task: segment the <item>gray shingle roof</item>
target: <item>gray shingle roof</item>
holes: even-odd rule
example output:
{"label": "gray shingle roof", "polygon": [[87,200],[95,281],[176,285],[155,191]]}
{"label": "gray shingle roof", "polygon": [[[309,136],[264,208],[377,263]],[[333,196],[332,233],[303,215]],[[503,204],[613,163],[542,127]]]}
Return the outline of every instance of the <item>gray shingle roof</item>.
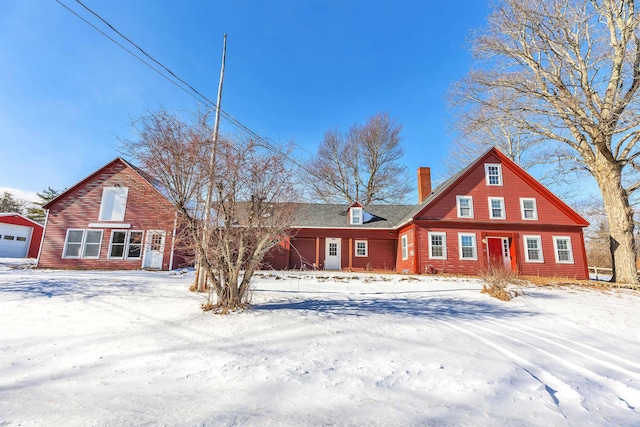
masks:
{"label": "gray shingle roof", "polygon": [[342,204],[327,204],[299,203],[298,209],[294,223],[293,228],[304,227],[341,228],[347,227],[358,228],[392,228],[398,225],[401,219],[405,217],[411,210],[415,208],[415,205],[371,205],[363,207],[363,211],[373,215],[373,219],[361,225],[350,225],[349,221],[348,210],[350,205]]}

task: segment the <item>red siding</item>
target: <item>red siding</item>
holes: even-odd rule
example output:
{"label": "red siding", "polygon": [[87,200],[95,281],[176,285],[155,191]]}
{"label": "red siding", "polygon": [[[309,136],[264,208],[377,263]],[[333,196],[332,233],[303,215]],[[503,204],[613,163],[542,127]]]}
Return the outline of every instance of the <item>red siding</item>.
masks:
{"label": "red siding", "polygon": [[[441,272],[455,274],[479,274],[488,267],[488,258],[486,237],[504,237],[510,239],[512,247],[512,264],[517,272],[524,275],[532,275],[566,277],[581,279],[588,279],[587,264],[583,243],[582,231],[575,227],[552,227],[548,226],[543,228],[529,227],[525,228],[513,226],[500,229],[483,229],[473,225],[447,224],[451,227],[443,227],[437,224],[430,226],[423,226],[418,228],[418,235],[421,243],[419,272],[424,272],[428,267],[432,267]],[[572,245],[573,264],[558,263],[555,259],[553,236],[562,237],[570,237]],[[544,263],[526,262],[524,236],[541,236]],[[477,261],[460,259],[459,252],[459,233],[474,233],[476,237]],[[446,259],[430,259],[428,232],[446,232]]]}
{"label": "red siding", "polygon": [[[416,238],[415,227],[410,226],[400,230],[397,239],[396,266],[396,271],[404,273],[417,273],[417,258],[419,257],[418,242]],[[407,259],[402,259],[402,236],[407,235]]]}
{"label": "red siding", "polygon": [[[291,247],[289,268],[296,269],[302,267],[324,269],[325,255],[325,238],[341,238],[341,269],[364,270],[394,270],[397,236],[397,232],[390,230],[376,230],[361,228],[359,229],[299,229],[293,233],[295,237],[291,237]],[[367,240],[368,252],[366,257],[356,257],[356,240]]]}
{"label": "red siding", "polygon": [[[144,231],[146,236],[148,230],[165,230],[165,244],[162,269],[169,269],[174,221],[174,212],[166,199],[162,196],[123,161],[116,160],[105,167],[49,204],[49,211],[42,249],[37,266],[45,268],[94,269],[138,269],[142,267],[142,260],[107,259],[112,228],[89,228],[90,223],[109,223],[105,221],[98,221],[103,187],[121,186],[128,188],[125,218],[120,223],[131,224],[129,230]],[[62,258],[66,233],[69,228],[79,229],[104,230],[99,258],[93,259]]]}
{"label": "red siding", "polygon": [[[542,190],[533,187],[530,179],[519,174],[506,164],[502,166],[503,186],[490,186],[486,184],[484,163],[502,163],[494,154],[471,170],[453,187],[444,194],[439,200],[422,212],[416,220],[439,220],[469,222],[469,219],[457,218],[456,196],[472,196],[474,213],[473,222],[521,224],[525,225],[536,224],[577,225],[575,219],[569,216],[565,210],[565,206],[559,205],[545,195]],[[536,198],[538,220],[523,220],[521,215],[520,198]],[[490,219],[488,197],[503,197],[506,214],[506,219]]]}
{"label": "red siding", "polygon": [[0,223],[31,227],[32,231],[31,238],[27,255],[28,258],[37,258],[39,250],[44,228],[43,226],[20,215],[16,215],[4,216],[0,216]]}

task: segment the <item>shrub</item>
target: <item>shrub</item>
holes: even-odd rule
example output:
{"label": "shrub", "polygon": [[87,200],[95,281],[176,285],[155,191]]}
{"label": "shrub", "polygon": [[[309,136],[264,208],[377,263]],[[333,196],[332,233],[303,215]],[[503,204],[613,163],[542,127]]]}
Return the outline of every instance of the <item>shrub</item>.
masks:
{"label": "shrub", "polygon": [[509,301],[513,298],[519,295],[523,295],[522,291],[518,289],[507,289],[508,286],[513,285],[520,285],[524,282],[519,277],[517,273],[513,272],[511,269],[504,266],[491,266],[484,270],[480,273],[480,277],[483,279],[485,283],[481,292],[503,301]]}

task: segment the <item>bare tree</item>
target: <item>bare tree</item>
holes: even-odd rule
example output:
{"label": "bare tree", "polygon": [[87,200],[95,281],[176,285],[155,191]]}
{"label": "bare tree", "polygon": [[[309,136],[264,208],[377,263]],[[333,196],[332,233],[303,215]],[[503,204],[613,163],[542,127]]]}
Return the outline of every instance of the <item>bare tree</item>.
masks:
{"label": "bare tree", "polygon": [[[496,115],[492,109],[482,104],[467,105],[463,102],[461,106],[466,108],[460,109],[453,119],[453,126],[457,136],[450,146],[446,163],[447,171],[451,174],[458,172],[461,168],[469,164],[490,148],[495,147],[517,164],[527,170],[545,161],[540,157],[541,143],[545,139],[541,136],[518,128],[517,122],[508,116],[508,109],[501,115]],[[491,105],[500,105],[509,101],[510,96],[496,91],[488,95],[494,98],[500,97],[491,101]],[[461,99],[455,93],[450,103],[456,104]]]}
{"label": "bare tree", "polygon": [[309,186],[310,197],[320,199],[328,203],[342,202],[351,203],[356,201],[366,204],[402,202],[411,190],[406,177],[406,168],[399,163],[404,151],[400,144],[401,126],[397,124],[385,113],[371,117],[365,125],[353,125],[346,136],[338,130],[328,131],[318,149],[317,155],[308,162],[305,172],[310,173],[312,179],[305,180]]}
{"label": "bare tree", "polygon": [[[123,152],[135,159],[139,166],[151,176],[177,210],[180,222],[180,249],[198,255],[198,259],[207,276],[211,292],[205,308],[224,313],[245,307],[251,278],[267,252],[288,235],[294,212],[294,205],[289,201],[293,198],[292,169],[286,163],[287,156],[272,153],[250,139],[219,139],[214,174],[210,174],[208,161],[211,147],[210,140],[211,132],[207,114],[198,114],[188,123],[165,110],[143,117],[136,125],[139,136],[135,141],[123,141]],[[202,210],[211,178],[213,182],[214,195],[209,216]],[[207,240],[202,240],[205,218],[209,218]]]}
{"label": "bare tree", "polygon": [[[487,29],[475,37],[473,52],[484,61],[453,89],[459,103],[470,105],[480,105],[492,115],[510,120],[515,127],[563,147],[558,155],[565,169],[583,168],[594,177],[602,194],[609,227],[615,281],[637,284],[633,213],[629,198],[640,186],[640,182],[634,172],[640,169],[637,161],[640,154],[637,143],[640,138],[640,115],[638,90],[640,86],[640,20],[633,0],[500,0],[490,16]],[[494,93],[509,94],[509,102],[496,103]]]}

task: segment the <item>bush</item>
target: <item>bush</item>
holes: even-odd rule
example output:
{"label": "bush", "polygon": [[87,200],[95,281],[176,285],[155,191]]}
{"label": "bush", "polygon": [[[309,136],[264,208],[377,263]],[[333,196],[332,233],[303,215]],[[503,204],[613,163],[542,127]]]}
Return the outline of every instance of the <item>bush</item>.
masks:
{"label": "bush", "polygon": [[519,277],[517,273],[513,272],[511,269],[504,266],[491,266],[480,273],[480,276],[485,283],[481,292],[503,301],[509,301],[513,298],[519,295],[523,295],[522,291],[518,289],[507,289],[508,286],[513,285],[520,285],[524,282]]}

